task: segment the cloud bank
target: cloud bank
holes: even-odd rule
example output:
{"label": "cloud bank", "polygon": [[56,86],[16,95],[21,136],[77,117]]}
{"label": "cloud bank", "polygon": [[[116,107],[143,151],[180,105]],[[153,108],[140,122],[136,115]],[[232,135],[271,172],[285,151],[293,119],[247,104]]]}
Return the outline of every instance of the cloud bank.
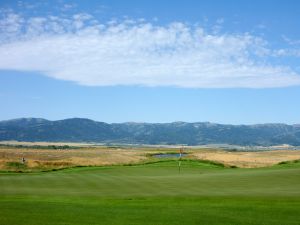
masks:
{"label": "cloud bank", "polygon": [[270,49],[266,40],[256,36],[248,34],[211,33],[200,26],[175,22],[168,25],[158,25],[144,21],[132,20],[113,21],[102,23],[88,14],[78,14],[67,17],[55,16],[25,18],[12,12],[8,12],[3,15],[0,21],[0,70],[34,71],[53,78],[75,82],[81,85],[94,86],[134,85],[145,86],[169,86],[189,88],[261,88],[300,85],[300,75],[290,67],[272,64],[270,58],[280,51]]}

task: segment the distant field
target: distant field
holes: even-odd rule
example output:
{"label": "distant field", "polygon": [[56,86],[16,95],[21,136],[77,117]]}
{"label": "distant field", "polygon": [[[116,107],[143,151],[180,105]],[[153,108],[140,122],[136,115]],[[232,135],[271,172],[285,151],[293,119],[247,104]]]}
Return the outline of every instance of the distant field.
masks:
{"label": "distant field", "polygon": [[60,146],[67,145],[71,146],[82,147],[95,146],[95,144],[84,143],[68,142],[31,142],[13,141],[0,141],[0,144],[7,145],[19,145],[30,146],[34,146],[38,145],[43,146],[55,145]]}
{"label": "distant field", "polygon": [[193,161],[183,161],[180,174],[178,170],[177,161],[173,160],[149,164],[133,166],[112,166],[77,168],[45,173],[41,172],[20,174],[16,173],[0,173],[0,224],[7,225],[43,225],[96,224],[126,224],[130,225],[145,224],[166,225],[170,224],[257,225],[280,225],[299,224],[300,218],[300,163],[292,163],[279,165],[268,168],[245,169],[227,168],[209,163]]}

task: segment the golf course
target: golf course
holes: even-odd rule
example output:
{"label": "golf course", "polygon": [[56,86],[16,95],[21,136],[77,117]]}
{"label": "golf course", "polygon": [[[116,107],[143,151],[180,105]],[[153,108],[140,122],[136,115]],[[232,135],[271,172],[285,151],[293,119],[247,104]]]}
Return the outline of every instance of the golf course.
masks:
{"label": "golf course", "polygon": [[0,225],[16,225],[20,224],[29,225],[64,225],[73,224],[84,225],[103,224],[107,225],[114,224],[152,224],[161,225],[172,224],[255,225],[275,225],[300,224],[300,165],[298,161],[259,168],[237,168],[225,167],[221,164],[208,161],[202,161],[183,159],[181,163],[181,170],[178,169],[178,159],[163,159],[153,162],[125,165],[78,167],[46,172],[0,172]]}
{"label": "golf course", "polygon": [[178,0],[172,1],[146,0],[0,0],[0,225],[300,225],[300,0]]}

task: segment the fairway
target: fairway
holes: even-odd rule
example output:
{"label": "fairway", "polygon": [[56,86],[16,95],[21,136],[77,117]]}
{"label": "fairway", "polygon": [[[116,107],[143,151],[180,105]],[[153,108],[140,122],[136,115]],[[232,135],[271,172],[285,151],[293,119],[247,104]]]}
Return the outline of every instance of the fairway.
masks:
{"label": "fairway", "polygon": [[180,174],[177,167],[177,161],[164,161],[150,164],[131,166],[89,167],[75,168],[52,172],[26,173],[1,173],[0,178],[0,224],[6,225],[19,224],[33,225],[60,224],[189,224],[299,224],[300,218],[300,167],[298,163],[257,169],[247,169],[227,168],[203,162],[191,161],[183,161]]}

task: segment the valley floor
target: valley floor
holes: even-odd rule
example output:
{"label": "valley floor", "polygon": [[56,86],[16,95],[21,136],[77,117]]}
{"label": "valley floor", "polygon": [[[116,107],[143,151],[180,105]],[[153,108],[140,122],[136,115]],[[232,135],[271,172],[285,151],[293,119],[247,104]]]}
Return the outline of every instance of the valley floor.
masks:
{"label": "valley floor", "polygon": [[[57,146],[52,150],[53,145],[40,145],[36,147],[32,145],[25,145],[22,147],[7,145],[9,146],[0,146],[0,171],[41,171],[65,168],[79,166],[99,166],[133,164],[138,164],[155,161],[152,154],[165,153],[179,153],[179,148],[144,148],[122,147],[107,147],[77,146],[66,148],[62,148],[62,146]],[[252,151],[244,152],[205,148],[196,149],[192,148],[185,148],[184,152],[188,154],[183,158],[194,160],[206,160],[215,161],[223,164],[228,167],[232,166],[246,168],[268,167],[286,161],[300,160],[300,150],[294,150]],[[27,161],[23,166],[21,162],[23,158]]]}

